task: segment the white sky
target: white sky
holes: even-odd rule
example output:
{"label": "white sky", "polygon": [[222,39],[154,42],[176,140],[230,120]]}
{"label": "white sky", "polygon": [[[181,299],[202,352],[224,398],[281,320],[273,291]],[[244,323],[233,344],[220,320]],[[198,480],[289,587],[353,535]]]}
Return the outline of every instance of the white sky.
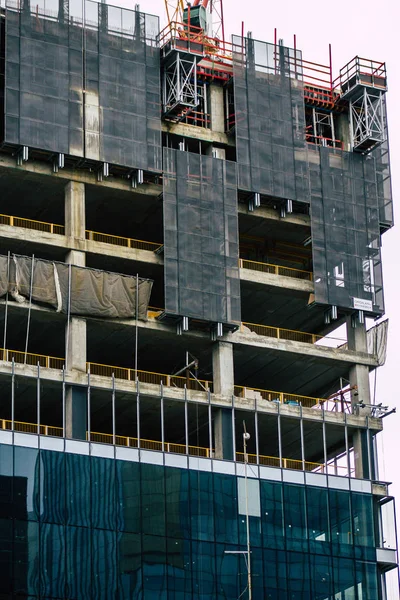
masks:
{"label": "white sky", "polygon": [[[387,94],[393,193],[396,219],[397,200],[400,189],[400,84],[399,45],[400,3],[396,0],[383,0],[379,2],[350,0],[334,3],[292,0],[269,2],[262,0],[224,0],[225,33],[228,40],[232,33],[240,34],[243,20],[245,34],[250,30],[254,39],[273,42],[275,26],[286,46],[292,46],[294,33],[297,38],[297,48],[303,50],[303,59],[328,65],[328,43],[332,44],[334,79],[342,67],[356,55],[379,61],[386,61],[389,90]],[[386,314],[389,318],[389,340],[387,364],[377,371],[377,401],[391,407],[398,406],[397,373],[400,368],[400,340],[400,313],[397,304],[400,300],[400,255],[400,234],[394,229],[383,235],[383,259]],[[383,450],[384,463],[380,473],[380,479],[393,482],[390,492],[398,498],[398,509],[400,505],[400,408],[398,413],[384,419],[384,433],[378,436],[381,455]],[[161,28],[166,24],[164,0],[142,0],[139,10],[161,16]],[[134,8],[134,4],[123,0],[113,0],[112,4]],[[398,522],[400,527],[400,514],[398,510]],[[391,595],[389,600],[396,597]]]}

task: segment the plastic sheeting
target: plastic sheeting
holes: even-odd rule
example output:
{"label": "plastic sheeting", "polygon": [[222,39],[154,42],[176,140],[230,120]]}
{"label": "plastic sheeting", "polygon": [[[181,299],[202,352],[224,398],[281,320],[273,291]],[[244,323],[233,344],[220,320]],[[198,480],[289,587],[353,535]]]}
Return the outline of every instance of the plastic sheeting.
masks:
{"label": "plastic sheeting", "polygon": [[[13,255],[8,265],[8,257],[0,256],[0,296],[4,296],[8,289],[12,298],[19,302],[27,302],[31,296],[32,301],[52,306],[58,311],[77,315],[97,317],[118,318],[136,318],[136,291],[138,287],[138,318],[146,321],[149,301],[153,282],[149,280],[113,273],[37,259],[33,260],[33,282],[32,278],[32,259],[28,257]],[[8,269],[11,275],[7,280]]]}
{"label": "plastic sheeting", "polygon": [[235,324],[240,323],[240,284],[238,262],[239,257],[236,170],[235,163],[206,156],[164,148],[164,176],[163,181],[164,205],[164,252],[165,314],[184,316],[216,323]]}
{"label": "plastic sheeting", "polygon": [[368,301],[372,308],[365,311],[380,316],[384,311],[380,241],[379,213],[374,161],[360,154],[336,151],[329,148],[315,146],[313,152],[313,160],[310,160],[312,197],[311,202],[311,222],[315,295],[315,302],[350,309],[357,308],[356,301]]}
{"label": "plastic sheeting", "polygon": [[378,324],[367,331],[367,343],[368,353],[377,356],[379,366],[383,366],[386,362],[387,346],[387,341],[389,320],[387,319]]}
{"label": "plastic sheeting", "polygon": [[236,125],[235,129],[238,170],[238,185],[239,189],[279,198],[310,202],[309,175],[305,135],[305,114],[300,52],[288,48],[233,35],[233,63]]}
{"label": "plastic sheeting", "polygon": [[162,168],[161,141],[160,60],[156,38],[159,31],[158,17],[87,0],[77,3],[72,0],[48,0],[44,3],[23,0],[22,5],[14,0],[6,0],[5,122],[4,141],[9,144],[34,148],[130,167],[161,172]]}

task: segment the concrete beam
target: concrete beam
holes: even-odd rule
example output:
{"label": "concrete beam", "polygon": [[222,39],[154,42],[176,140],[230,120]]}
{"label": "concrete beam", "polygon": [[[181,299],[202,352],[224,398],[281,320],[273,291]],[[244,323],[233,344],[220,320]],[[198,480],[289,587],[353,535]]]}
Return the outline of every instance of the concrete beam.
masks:
{"label": "concrete beam", "polygon": [[235,144],[234,139],[229,137],[224,133],[203,128],[189,125],[182,123],[172,123],[162,122],[162,129],[164,132],[179,136],[210,143],[216,143],[227,146],[234,146]]}
{"label": "concrete beam", "polygon": [[139,186],[133,190],[129,180],[112,176],[112,175],[100,182],[98,181],[96,172],[92,171],[66,168],[60,169],[58,173],[54,173],[51,163],[47,161],[29,160],[21,165],[17,166],[15,157],[5,154],[0,154],[0,169],[10,169],[16,171],[26,172],[48,176],[59,180],[79,182],[94,185],[105,188],[122,190],[137,194],[142,194],[145,196],[158,196],[162,191],[162,185],[150,184],[144,184]]}
{"label": "concrete beam", "polygon": [[[325,423],[344,426],[346,421],[348,426],[355,428],[367,428],[367,417],[354,415],[347,415],[347,419],[344,413],[331,413],[325,412]],[[88,381],[88,374],[77,371],[70,371],[65,373],[65,381],[66,385],[87,387]],[[41,380],[52,382],[63,383],[63,371],[56,369],[46,369],[42,368],[40,372]],[[27,365],[15,363],[14,370],[16,376],[27,377],[37,379],[37,366]],[[113,386],[111,377],[106,377],[90,375],[90,383],[93,388],[112,390]],[[165,399],[184,401],[185,397],[185,390],[179,388],[163,386],[163,394]],[[160,385],[139,383],[139,392],[145,396],[160,397],[161,393]],[[136,384],[131,381],[115,379],[115,391],[136,394]],[[208,405],[208,393],[191,390],[187,390],[187,400],[191,402]],[[260,412],[275,415],[279,412],[276,404],[262,399],[257,399],[257,408]],[[307,420],[322,422],[324,416],[322,412],[313,408],[302,407],[303,418]],[[281,404],[280,409],[281,416],[295,417],[300,418],[300,407]],[[254,410],[255,406],[254,401],[247,398],[235,397],[235,409]],[[211,393],[211,404],[216,407],[223,408],[231,408],[231,398],[224,398]],[[381,419],[369,417],[369,428],[376,433],[382,430],[383,424]],[[11,376],[12,366],[10,362],[0,361],[0,375],[6,375]]]}
{"label": "concrete beam", "polygon": [[89,240],[83,240],[56,234],[16,227],[0,224],[0,238],[7,240],[16,240],[32,244],[41,245],[58,248],[64,248],[67,250],[83,252],[108,256],[138,262],[163,265],[163,257],[151,251],[117,246],[110,244]]}
{"label": "concrete beam", "polygon": [[314,293],[314,283],[311,281],[304,280],[278,275],[256,271],[250,269],[240,268],[240,280],[245,281],[252,282],[279,288],[304,292],[306,294]]}
{"label": "concrete beam", "polygon": [[239,219],[241,214],[273,221],[278,221],[290,224],[310,227],[311,225],[310,216],[303,214],[289,214],[284,218],[281,217],[278,211],[268,207],[262,206],[257,208],[253,211],[249,211],[248,206],[243,203],[239,203],[238,206]]}

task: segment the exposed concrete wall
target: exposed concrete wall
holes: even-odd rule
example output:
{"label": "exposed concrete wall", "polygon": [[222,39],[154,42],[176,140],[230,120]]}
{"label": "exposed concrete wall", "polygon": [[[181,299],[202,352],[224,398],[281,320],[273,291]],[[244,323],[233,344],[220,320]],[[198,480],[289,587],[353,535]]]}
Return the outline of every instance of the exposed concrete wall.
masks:
{"label": "exposed concrete wall", "polygon": [[223,87],[211,84],[209,88],[210,96],[209,94],[210,102],[211,124],[211,130],[214,132],[224,133],[225,131],[224,101],[224,89]]}
{"label": "exposed concrete wall", "polygon": [[85,184],[74,181],[69,181],[65,188],[65,235],[77,239],[85,239]]}
{"label": "exposed concrete wall", "polygon": [[225,342],[216,342],[213,347],[213,385],[214,393],[218,395],[227,396],[231,397],[234,392],[234,374],[233,351],[233,344]]}

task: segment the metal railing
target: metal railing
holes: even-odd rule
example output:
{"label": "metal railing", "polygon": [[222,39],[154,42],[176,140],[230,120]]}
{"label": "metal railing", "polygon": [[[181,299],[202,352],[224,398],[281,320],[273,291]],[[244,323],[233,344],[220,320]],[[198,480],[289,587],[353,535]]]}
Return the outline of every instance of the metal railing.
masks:
{"label": "metal railing", "polygon": [[158,243],[140,240],[98,232],[86,230],[86,239],[99,242],[115,245],[122,247],[153,251],[154,252],[158,251],[162,246],[162,244]]}
{"label": "metal railing", "polygon": [[[145,449],[178,454],[186,454],[186,450],[188,450],[188,454],[192,456],[206,457],[207,459],[210,455],[210,451],[209,448],[195,446],[161,441],[145,439],[141,438],[138,442],[138,438],[115,435],[115,445],[135,448],[139,448],[139,442],[140,440],[140,448]],[[109,434],[94,432],[90,432],[90,440],[94,442],[113,444],[113,435]]]}
{"label": "metal railing", "polygon": [[8,215],[0,214],[0,224],[18,227],[55,234],[64,235],[65,231],[65,227],[62,225],[45,222],[29,219]]}
{"label": "metal railing", "polygon": [[[259,455],[258,460],[258,464],[265,466],[278,467],[278,469],[281,465],[280,457],[272,456]],[[303,461],[296,459],[282,458],[282,467],[286,469],[299,470],[303,470]],[[317,463],[308,461],[304,461],[304,471],[324,473],[325,464]],[[257,464],[257,455],[253,454],[248,454],[248,462],[251,464]],[[236,452],[236,460],[239,462],[244,462],[244,453],[240,452]]]}
{"label": "metal railing", "polygon": [[310,397],[301,395],[255,388],[244,386],[239,386],[235,385],[234,390],[235,396],[245,398],[251,396],[255,397],[258,395],[263,399],[272,402],[291,405],[301,406],[311,408],[320,406],[327,400],[322,398]]}
{"label": "metal railing", "polygon": [[265,263],[239,258],[239,267],[256,271],[294,278],[310,281],[312,281],[313,276],[312,272],[293,268],[285,267],[273,264]]}
{"label": "metal railing", "polygon": [[63,429],[59,427],[50,426],[41,424],[38,429],[38,424],[16,421],[12,422],[12,420],[6,419],[0,419],[0,425],[2,430],[12,430],[25,433],[31,433],[56,437],[63,437]]}
{"label": "metal railing", "polygon": [[158,385],[162,384],[169,387],[175,387],[183,389],[186,384],[187,389],[201,391],[212,390],[212,382],[205,380],[198,380],[198,379],[147,371],[139,370],[135,371],[135,369],[94,363],[91,362],[86,365],[92,375],[96,375],[110,377],[114,374],[114,378],[130,381],[136,381],[136,376],[139,382]]}
{"label": "metal railing", "polygon": [[258,324],[243,322],[241,324],[241,329],[243,332],[244,326],[256,334],[279,339],[300,342],[313,344],[324,337],[316,334],[274,327]]}
{"label": "metal railing", "polygon": [[57,369],[62,369],[65,363],[65,359],[56,357],[43,355],[39,354],[7,349],[0,348],[0,360],[11,362],[13,358],[15,362],[19,364],[26,364],[36,366],[39,364],[41,367]]}

